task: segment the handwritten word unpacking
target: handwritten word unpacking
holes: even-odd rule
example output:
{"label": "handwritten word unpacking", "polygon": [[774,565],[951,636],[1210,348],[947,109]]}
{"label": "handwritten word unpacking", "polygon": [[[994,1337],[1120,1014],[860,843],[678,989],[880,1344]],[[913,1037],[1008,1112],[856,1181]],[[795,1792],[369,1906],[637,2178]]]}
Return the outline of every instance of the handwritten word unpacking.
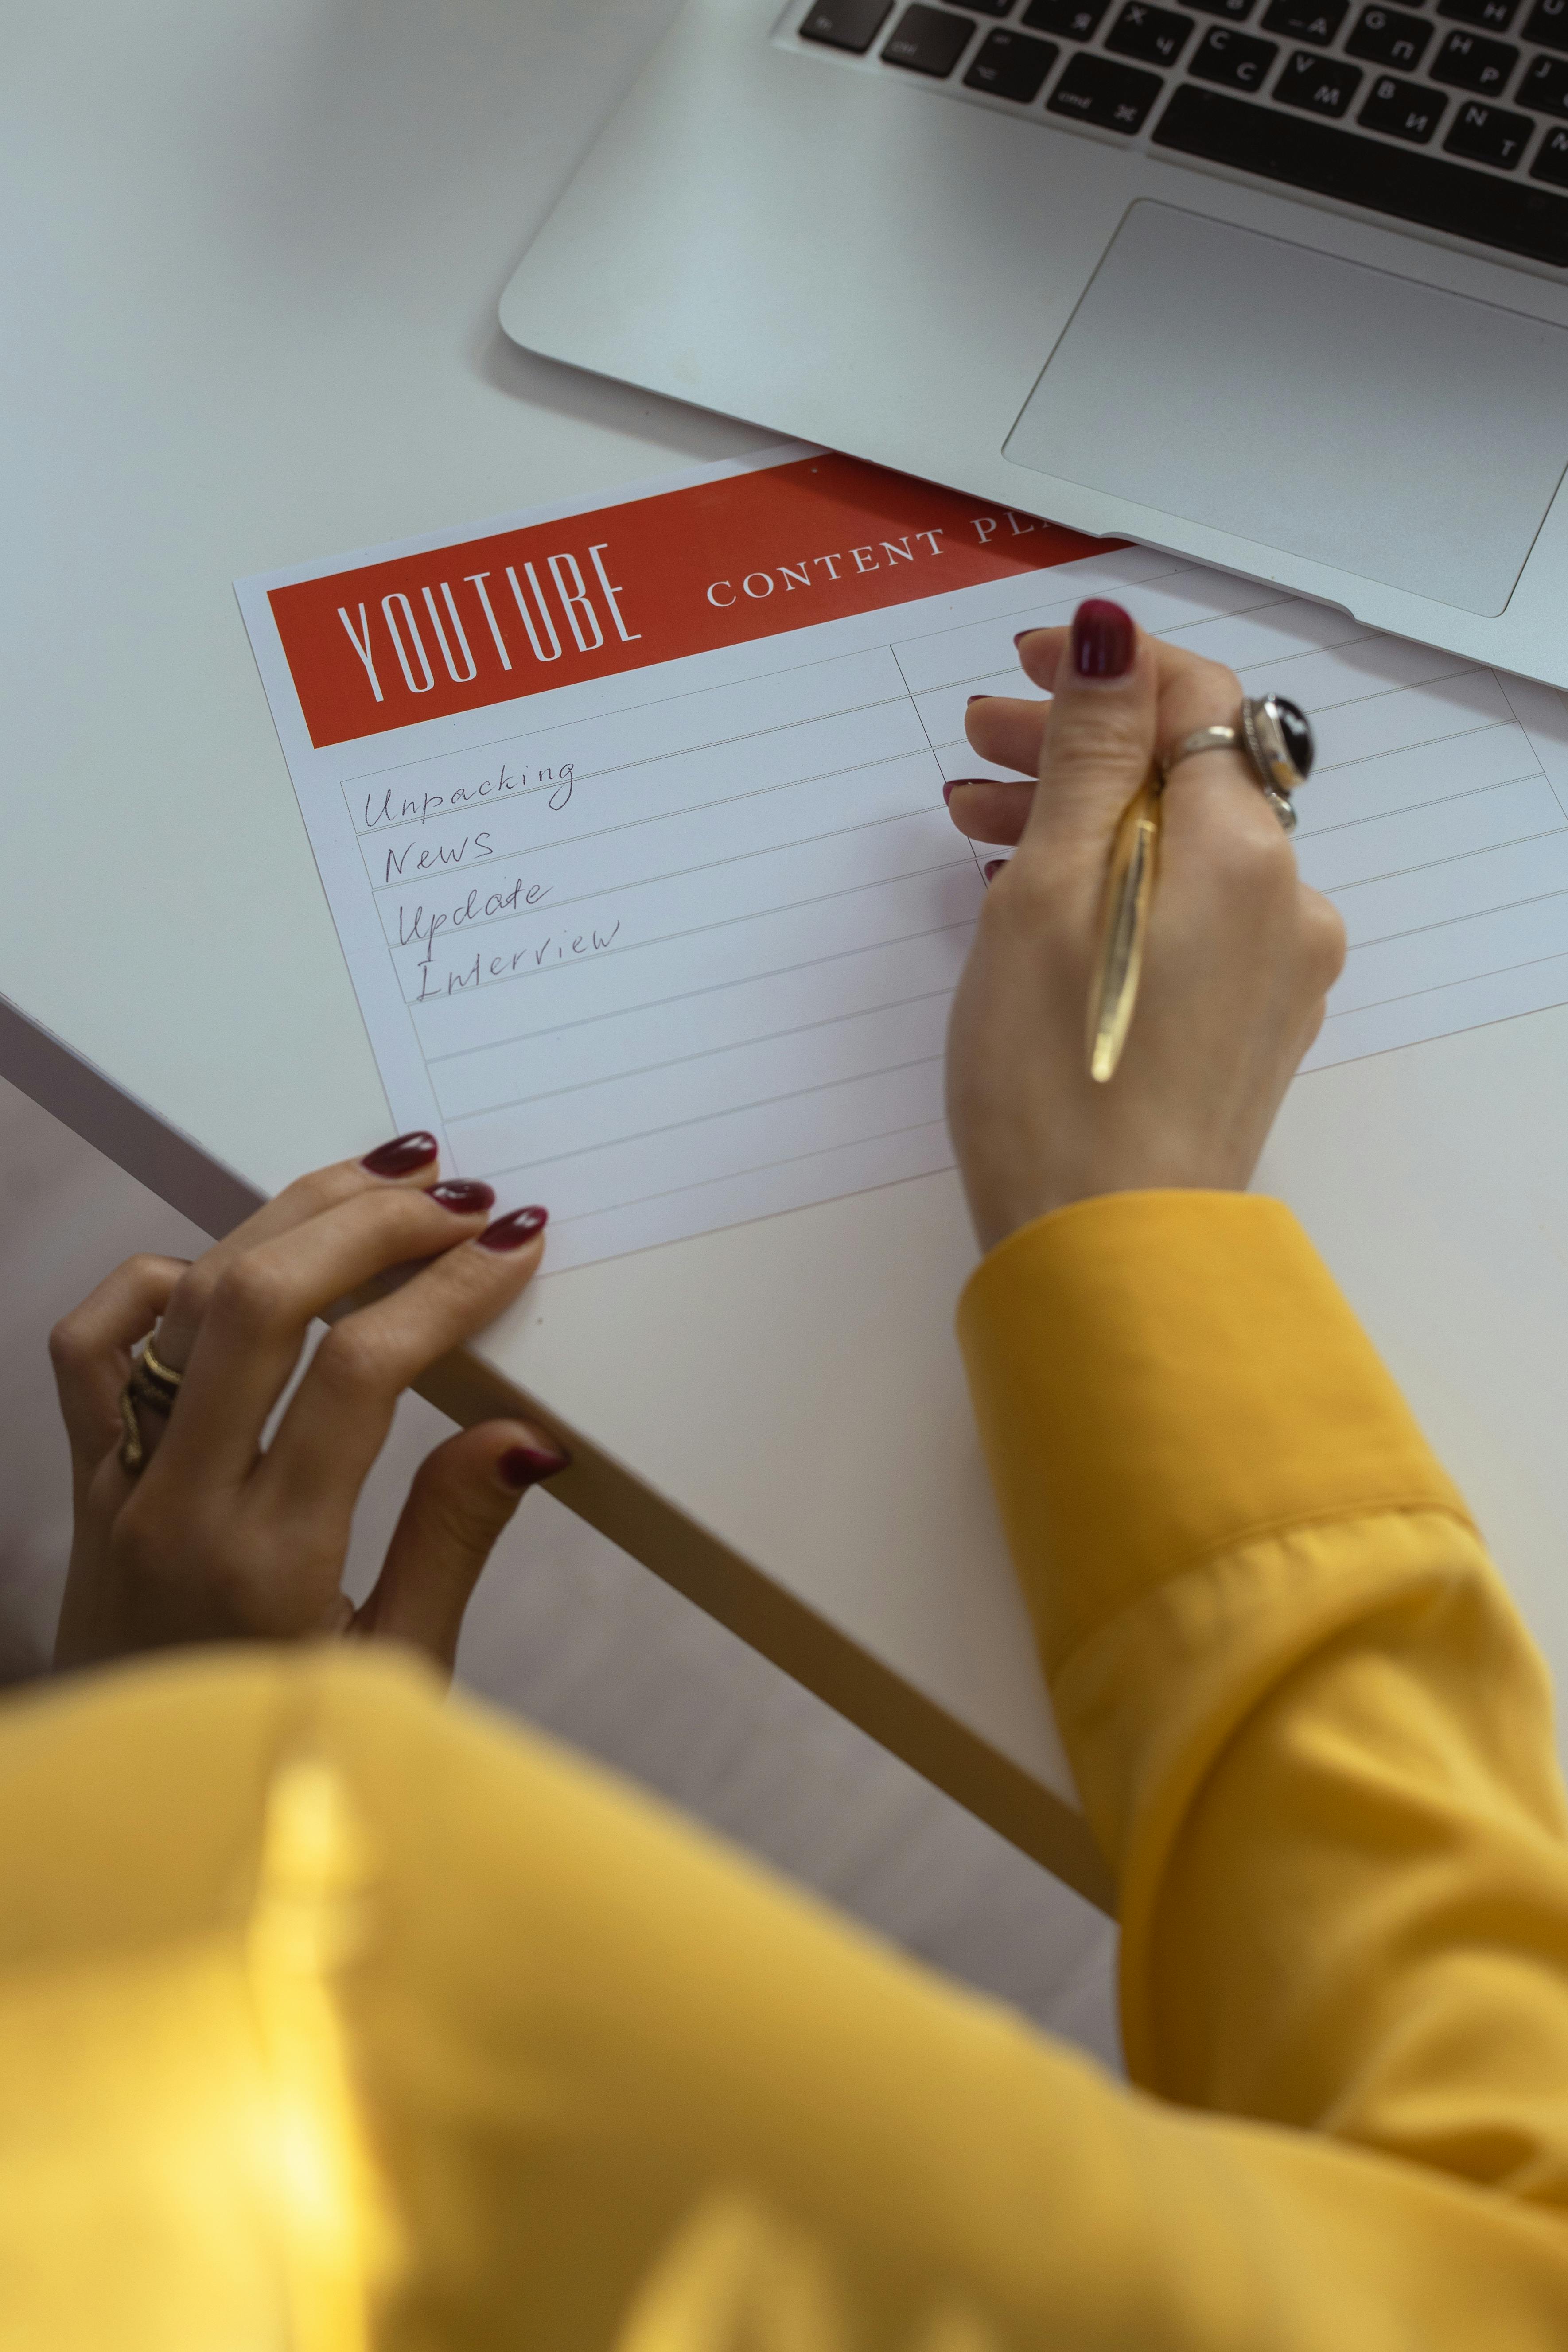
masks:
{"label": "handwritten word unpacking", "polygon": [[[568,761],[553,766],[511,770],[503,762],[495,774],[472,783],[459,782],[441,791],[374,784],[363,794],[362,825],[366,833],[387,827],[423,826],[440,815],[531,792],[543,795],[552,812],[563,811],[572,799],[575,780],[574,763]],[[440,852],[419,854],[413,866],[415,872],[458,861]],[[384,880],[404,872],[411,852],[388,852]]]}

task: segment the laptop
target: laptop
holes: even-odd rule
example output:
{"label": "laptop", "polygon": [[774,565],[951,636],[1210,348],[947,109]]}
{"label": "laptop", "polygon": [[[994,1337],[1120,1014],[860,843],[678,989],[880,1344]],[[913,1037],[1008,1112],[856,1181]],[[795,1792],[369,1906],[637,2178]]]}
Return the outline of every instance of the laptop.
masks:
{"label": "laptop", "polygon": [[1035,516],[1174,551],[1335,604],[1369,625],[1568,687],[1568,0],[691,0],[603,132],[504,292],[502,327],[530,350],[963,489],[990,515]]}

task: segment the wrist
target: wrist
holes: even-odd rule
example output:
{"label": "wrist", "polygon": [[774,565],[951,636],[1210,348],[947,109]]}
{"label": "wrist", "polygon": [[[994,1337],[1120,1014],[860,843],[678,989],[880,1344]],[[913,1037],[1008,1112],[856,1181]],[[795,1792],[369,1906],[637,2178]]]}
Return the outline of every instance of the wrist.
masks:
{"label": "wrist", "polygon": [[1243,1167],[1228,1157],[1153,1151],[1109,1164],[1058,1165],[1047,1173],[961,1168],[971,1220],[983,1254],[987,1255],[1016,1233],[1065,1209],[1119,1195],[1184,1192],[1246,1194],[1253,1171],[1250,1158]]}

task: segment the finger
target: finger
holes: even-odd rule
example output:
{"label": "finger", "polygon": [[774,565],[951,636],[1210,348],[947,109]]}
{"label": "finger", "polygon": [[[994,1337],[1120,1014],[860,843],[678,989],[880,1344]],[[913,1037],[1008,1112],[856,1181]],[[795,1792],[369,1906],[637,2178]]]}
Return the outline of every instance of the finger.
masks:
{"label": "finger", "polygon": [[1012,845],[1021,837],[1037,788],[1034,781],[1003,782],[994,779],[960,780],[945,788],[947,805],[955,828],[967,838],[985,845]]}
{"label": "finger", "polygon": [[975,698],[965,709],[965,730],[967,740],[981,761],[994,766],[1013,769],[1032,781],[1037,776],[1050,708],[1050,702],[1000,696],[986,696]]}
{"label": "finger", "polygon": [[449,1672],[454,1663],[465,1610],[493,1547],[528,1488],[568,1466],[570,1455],[542,1433],[524,1422],[502,1421],[479,1425],[447,1441],[427,1457],[416,1474],[375,1587],[352,1624],[354,1633],[408,1643]]}
{"label": "finger", "polygon": [[237,1485],[253,1468],[264,1425],[296,1365],[310,1321],[380,1274],[412,1262],[437,1257],[479,1234],[495,1198],[489,1186],[454,1180],[426,1191],[395,1184],[374,1184],[231,1260],[211,1293],[155,1468],[206,1485]]}
{"label": "finger", "polygon": [[391,1296],[345,1315],[327,1333],[289,1404],[258,1475],[293,1509],[339,1513],[353,1499],[383,1444],[399,1394],[432,1364],[486,1326],[517,1297],[537,1268],[543,1251],[546,1212],[537,1208],[514,1212],[469,1243],[437,1258]]}
{"label": "finger", "polygon": [[349,1200],[388,1188],[431,1188],[438,1177],[438,1147],[434,1135],[418,1129],[376,1148],[363,1159],[331,1164],[296,1180],[193,1264],[170,1301],[156,1338],[159,1358],[173,1370],[185,1369],[209,1298],[230,1265],[261,1242],[268,1241]]}
{"label": "finger", "polygon": [[132,1347],[151,1332],[185,1268],[186,1262],[144,1254],[123,1262],[51,1331],[49,1348],[62,1415],[66,1424],[79,1493],[104,1455],[117,1444],[121,1433],[119,1396],[131,1374]]}
{"label": "finger", "polygon": [[[1157,676],[1153,648],[1121,606],[1098,597],[1082,603],[1074,617],[1070,646],[1054,660],[1052,720],[1046,740],[1041,779],[1020,845],[1021,858],[1047,847],[1053,856],[1078,851],[1100,860],[1121,814],[1152,772],[1156,734]],[[1035,675],[1033,642],[1026,636],[1019,649],[1026,666]]]}
{"label": "finger", "polygon": [[[1054,694],[1062,666],[1072,649],[1073,625],[1061,625],[1022,632],[1016,641],[1019,660],[1026,677],[1047,695]],[[1149,636],[1145,641],[1154,662],[1157,688],[1163,695],[1180,674],[1194,666],[1216,667],[1173,640]],[[1020,708],[1040,707],[1024,703]]]}
{"label": "finger", "polygon": [[1315,982],[1326,996],[1342,972],[1348,950],[1348,935],[1344,919],[1337,907],[1322,894],[1301,886],[1300,928]]}
{"label": "finger", "polygon": [[[1226,823],[1272,839],[1279,821],[1259,790],[1257,771],[1240,744],[1194,754],[1181,760],[1167,776],[1165,819],[1168,845],[1179,856],[1184,837],[1197,835],[1217,816]],[[1167,672],[1159,707],[1159,755],[1163,767],[1189,736],[1209,726],[1235,726],[1242,698],[1240,683],[1233,670],[1186,652]]]}
{"label": "finger", "polygon": [[[966,708],[965,726],[968,741],[980,758],[992,765],[1015,768],[1030,779],[1037,777],[1044,762],[1052,702],[994,695],[977,695]],[[980,803],[963,788],[973,780],[961,778],[952,789],[948,802],[957,828],[968,837],[1008,845],[1019,839],[1033,795],[1026,793],[1005,802]],[[1070,640],[1070,629],[1060,627],[1027,632],[1019,641],[1020,660],[1027,674],[1046,687],[1053,684]],[[1183,648],[1157,639],[1150,641],[1162,702],[1174,683],[1194,668],[1212,667]],[[1179,740],[1168,730],[1163,730],[1161,741]]]}
{"label": "finger", "polygon": [[1304,1026],[1298,1053],[1295,1057],[1298,1066],[1310,1049],[1321,1030],[1327,1012],[1326,1000],[1319,1000]]}
{"label": "finger", "polygon": [[1015,640],[1018,659],[1026,676],[1047,695],[1054,693],[1058,673],[1070,648],[1072,631],[1070,625],[1026,630]]}

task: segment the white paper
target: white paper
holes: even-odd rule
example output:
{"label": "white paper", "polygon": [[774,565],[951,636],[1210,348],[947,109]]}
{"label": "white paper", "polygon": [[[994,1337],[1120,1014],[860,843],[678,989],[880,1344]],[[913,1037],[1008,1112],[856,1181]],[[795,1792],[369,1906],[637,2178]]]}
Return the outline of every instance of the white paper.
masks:
{"label": "white paper", "polygon": [[[239,583],[239,596],[396,1125],[434,1129],[448,1171],[489,1180],[505,1207],[538,1200],[552,1211],[549,1265],[557,1270],[950,1166],[941,1066],[948,1005],[984,889],[979,860],[946,820],[942,778],[984,772],[963,738],[967,697],[1017,689],[1014,632],[1067,619],[1084,593],[1112,593],[1149,629],[1235,667],[1247,692],[1283,692],[1308,709],[1318,733],[1319,764],[1299,801],[1300,867],[1344,913],[1351,950],[1310,1070],[1568,1000],[1568,710],[1556,692],[1368,631],[1342,613],[1141,548],[1121,551],[579,683],[323,750],[312,748],[266,592],[375,559],[355,557]],[[750,469],[723,466],[669,484],[731,480]],[[452,543],[449,535],[375,552],[389,557]]]}

